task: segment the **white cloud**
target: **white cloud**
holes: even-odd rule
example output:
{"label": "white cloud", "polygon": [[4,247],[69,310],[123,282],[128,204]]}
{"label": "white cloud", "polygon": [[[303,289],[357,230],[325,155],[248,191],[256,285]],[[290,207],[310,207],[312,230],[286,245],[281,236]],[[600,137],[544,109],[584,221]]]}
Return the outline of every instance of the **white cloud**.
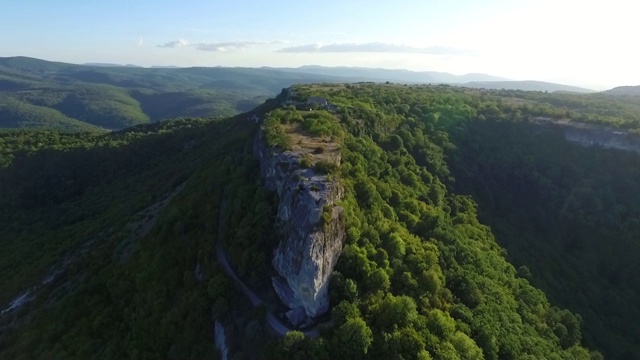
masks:
{"label": "white cloud", "polygon": [[400,53],[442,55],[468,55],[472,52],[456,48],[438,46],[418,47],[401,44],[397,44],[377,42],[371,42],[369,43],[337,43],[324,45],[320,44],[308,44],[283,48],[277,51],[285,53]]}
{"label": "white cloud", "polygon": [[166,48],[180,48],[194,45],[183,39],[179,39],[179,40],[168,42],[164,44],[160,45],[157,45],[157,47]]}
{"label": "white cloud", "polygon": [[183,39],[173,41],[157,46],[163,48],[172,48],[193,47],[197,50],[211,52],[232,52],[242,50],[252,46],[271,44],[282,44],[287,42],[281,40],[269,41],[244,41],[240,40],[236,41],[218,42],[206,42],[192,43]]}
{"label": "white cloud", "polygon": [[144,44],[144,40],[142,36],[138,39],[136,46],[137,47],[139,48],[143,46]]}
{"label": "white cloud", "polygon": [[203,51],[216,52],[223,52],[236,51],[244,49],[251,46],[256,45],[264,44],[264,42],[254,41],[233,41],[227,42],[201,43],[195,44],[197,50]]}

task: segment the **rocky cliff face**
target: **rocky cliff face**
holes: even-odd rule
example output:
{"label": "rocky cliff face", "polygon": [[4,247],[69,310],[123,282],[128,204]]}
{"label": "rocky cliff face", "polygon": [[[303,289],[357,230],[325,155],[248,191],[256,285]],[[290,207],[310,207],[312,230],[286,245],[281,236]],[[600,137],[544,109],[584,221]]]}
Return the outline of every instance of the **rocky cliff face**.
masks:
{"label": "rocky cliff face", "polygon": [[221,360],[227,360],[228,358],[229,350],[226,344],[226,339],[225,330],[222,324],[216,320],[214,330],[215,346],[219,352]]}
{"label": "rocky cliff face", "polygon": [[635,136],[629,134],[625,131],[612,130],[604,128],[587,128],[565,127],[563,129],[565,140],[578,143],[585,147],[598,146],[607,149],[614,149],[630,151],[640,154],[640,140]]}
{"label": "rocky cliff face", "polygon": [[299,165],[299,154],[287,151],[280,151],[266,146],[262,131],[255,139],[254,152],[260,162],[261,174],[267,189],[276,192],[279,200],[276,228],[279,230],[280,242],[274,253],[272,264],[279,275],[273,278],[273,286],[283,303],[291,309],[286,315],[294,325],[300,325],[327,311],[329,306],[328,289],[330,275],[341,253],[345,237],[344,225],[341,218],[342,208],[334,204],[343,197],[343,189],[337,181],[328,179],[326,175],[316,173],[311,169],[302,169]]}
{"label": "rocky cliff face", "polygon": [[573,122],[568,119],[555,119],[543,117],[538,117],[533,119],[534,122],[541,125],[561,130],[563,133],[565,140],[579,144],[585,147],[597,146],[606,149],[614,149],[634,152],[640,155],[640,137],[622,128],[609,127],[593,124]]}

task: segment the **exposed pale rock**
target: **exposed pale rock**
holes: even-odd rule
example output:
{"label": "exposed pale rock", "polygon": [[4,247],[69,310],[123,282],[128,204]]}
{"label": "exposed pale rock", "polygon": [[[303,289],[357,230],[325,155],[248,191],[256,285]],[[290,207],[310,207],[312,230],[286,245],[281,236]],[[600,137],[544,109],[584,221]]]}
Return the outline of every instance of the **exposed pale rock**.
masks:
{"label": "exposed pale rock", "polygon": [[[289,307],[288,317],[294,325],[298,325],[327,311],[329,306],[328,289],[330,275],[341,253],[345,237],[344,224],[341,217],[343,209],[335,204],[343,197],[343,189],[338,181],[328,179],[325,174],[319,174],[310,169],[301,169],[298,164],[299,156],[293,152],[281,151],[267,147],[261,130],[254,143],[254,151],[260,162],[261,174],[267,189],[276,192],[279,200],[276,227],[279,231],[280,241],[273,258],[272,263],[279,276],[274,277],[273,282],[274,289],[284,304]],[[301,316],[303,310],[306,317]]]}
{"label": "exposed pale rock", "polygon": [[220,354],[220,358],[223,360],[227,360],[228,358],[229,350],[227,346],[226,341],[225,330],[221,322],[216,321],[214,331],[215,343],[216,347]]}
{"label": "exposed pale rock", "polygon": [[287,317],[294,326],[298,326],[304,323],[307,318],[307,316],[303,307],[296,307],[295,309],[291,310],[289,310],[286,314]]}
{"label": "exposed pale rock", "polygon": [[578,143],[585,147],[596,146],[606,149],[615,149],[635,152],[640,154],[640,139],[636,136],[634,136],[623,131],[611,130],[607,128],[594,126],[581,128],[566,126],[563,129],[565,140]]}
{"label": "exposed pale rock", "polygon": [[631,132],[626,129],[578,122],[567,119],[555,119],[547,117],[534,117],[532,121],[547,128],[559,129],[563,132],[565,140],[579,144],[585,147],[589,147],[594,146],[606,149],[614,149],[634,152],[640,155],[640,136]]}

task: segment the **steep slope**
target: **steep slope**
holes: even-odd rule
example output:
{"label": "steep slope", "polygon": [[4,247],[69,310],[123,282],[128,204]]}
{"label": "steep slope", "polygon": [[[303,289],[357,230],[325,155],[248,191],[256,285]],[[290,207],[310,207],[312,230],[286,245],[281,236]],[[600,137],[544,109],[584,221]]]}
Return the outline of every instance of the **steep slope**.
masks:
{"label": "steep slope", "polygon": [[0,171],[0,190],[4,195],[0,200],[2,236],[0,243],[0,274],[5,281],[0,283],[0,358],[27,359],[42,357],[62,359],[69,358],[215,358],[210,331],[211,304],[242,303],[242,298],[234,300],[232,287],[216,267],[213,250],[217,227],[211,220],[217,218],[222,187],[211,187],[214,181],[228,182],[227,193],[232,186],[252,185],[255,171],[235,167],[245,160],[243,149],[250,137],[244,122],[184,120],[154,125],[149,125],[106,135],[63,135],[53,132],[7,133],[0,144],[16,147],[31,140],[45,148],[10,153],[8,166]]}
{"label": "steep slope", "polygon": [[[638,217],[640,210],[638,203],[640,158],[637,154],[637,137],[630,139],[621,132],[603,135],[579,129],[545,128],[542,132],[538,125],[488,122],[484,124],[470,124],[467,133],[456,141],[460,145],[452,165],[458,191],[473,195],[482,210],[482,219],[492,226],[501,245],[508,249],[511,261],[521,267],[519,271],[545,290],[554,301],[581,314],[585,322],[585,337],[588,342],[597,346],[611,359],[629,359],[639,357],[640,328],[634,320],[640,316],[636,303],[640,300],[637,255],[640,251]],[[607,150],[608,146],[631,151]],[[580,142],[581,147],[564,140]]]}

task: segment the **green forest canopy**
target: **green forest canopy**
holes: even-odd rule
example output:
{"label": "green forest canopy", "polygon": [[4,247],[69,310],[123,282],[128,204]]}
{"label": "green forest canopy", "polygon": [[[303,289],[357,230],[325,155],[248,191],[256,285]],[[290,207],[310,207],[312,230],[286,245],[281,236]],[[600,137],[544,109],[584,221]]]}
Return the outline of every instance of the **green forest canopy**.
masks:
{"label": "green forest canopy", "polygon": [[339,78],[329,76],[292,72],[274,69],[238,68],[161,68],[105,67],[59,63],[24,57],[0,58],[0,128],[41,128],[72,132],[118,130],[135,125],[181,117],[228,117],[252,109],[283,88],[298,83],[333,81]]}
{"label": "green forest canopy", "polygon": [[[273,230],[274,200],[259,184],[257,164],[250,151],[257,126],[245,117],[215,121],[191,120],[138,126],[126,131],[100,135],[21,131],[0,135],[0,192],[13,195],[0,199],[0,224],[5,231],[1,244],[0,276],[11,281],[0,283],[0,303],[4,304],[31,284],[37,284],[60,259],[90,240],[91,248],[64,270],[53,284],[40,286],[35,300],[10,317],[0,318],[0,358],[126,358],[216,358],[209,333],[212,319],[231,324],[231,349],[240,357],[292,358],[489,359],[600,359],[599,349],[609,358],[634,358],[639,354],[637,332],[637,279],[632,275],[636,266],[638,213],[636,202],[638,157],[632,154],[583,148],[565,142],[560,133],[527,122],[533,116],[568,116],[563,104],[540,110],[510,98],[530,100],[543,95],[535,93],[482,92],[444,86],[357,85],[295,86],[295,97],[322,96],[340,107],[335,116],[315,109],[315,115],[289,108],[276,110],[277,100],[261,108],[275,131],[280,122],[298,121],[319,132],[329,132],[341,141],[342,163],[336,174],[347,190],[343,202],[348,238],[330,285],[332,327],[313,340],[293,331],[283,339],[269,342],[261,311],[253,309],[215,265],[214,241],[225,241],[240,273],[259,285],[270,266],[270,251],[278,242]],[[138,238],[130,227],[154,216],[147,209],[178,190],[173,200],[162,210],[151,230]],[[634,128],[633,113],[614,115],[630,128]],[[223,232],[218,228],[221,218],[227,224]]]}

